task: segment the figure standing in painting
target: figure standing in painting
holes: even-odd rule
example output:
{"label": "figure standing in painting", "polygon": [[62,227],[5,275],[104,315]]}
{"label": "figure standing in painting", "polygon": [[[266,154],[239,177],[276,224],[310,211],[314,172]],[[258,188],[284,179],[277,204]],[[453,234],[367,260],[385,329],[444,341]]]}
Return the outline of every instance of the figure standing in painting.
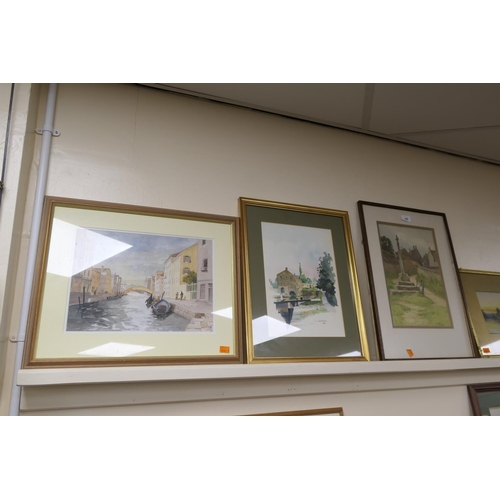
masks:
{"label": "figure standing in painting", "polygon": [[178,292],[176,292],[175,299],[178,300]]}
{"label": "figure standing in painting", "polygon": [[180,296],[180,300],[182,300],[184,295],[182,291],[181,290]]}

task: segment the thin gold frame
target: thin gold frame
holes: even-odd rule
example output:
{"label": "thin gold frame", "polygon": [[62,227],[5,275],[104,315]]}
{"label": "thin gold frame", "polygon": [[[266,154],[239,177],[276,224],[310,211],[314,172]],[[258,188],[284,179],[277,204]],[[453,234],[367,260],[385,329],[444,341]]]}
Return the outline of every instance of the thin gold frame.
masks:
{"label": "thin gold frame", "polygon": [[250,416],[315,416],[322,415],[326,416],[334,413],[339,415],[337,416],[344,416],[343,407],[337,407],[335,408],[326,408],[306,410],[299,410],[279,412],[259,414],[249,415]]}
{"label": "thin gold frame", "polygon": [[[242,234],[243,276],[245,323],[245,345],[246,363],[277,363],[296,362],[369,361],[369,352],[360,294],[348,214],[346,211],[293,204],[248,198],[240,197],[240,211]],[[331,217],[340,219],[342,223],[342,230],[347,258],[348,278],[357,331],[349,334],[358,336],[360,356],[327,356],[281,357],[257,357],[254,353],[252,318],[251,284],[250,265],[247,207],[251,206],[272,210],[278,210]]]}
{"label": "thin gold frame", "polygon": [[486,345],[485,339],[491,340],[491,335],[496,335],[500,345],[500,334],[491,334],[486,330],[486,326],[482,312],[477,300],[475,293],[480,291],[487,292],[500,293],[500,273],[496,272],[464,269],[459,269],[459,273],[462,284],[467,311],[475,339],[479,352],[482,357],[500,357],[500,346],[497,352],[491,352],[491,348]]}
{"label": "thin gold frame", "polygon": [[[241,267],[239,236],[239,220],[235,217],[130,205],[46,196],[44,202],[33,285],[32,289],[27,329],[26,343],[23,358],[23,368],[114,366],[130,366],[188,364],[208,364],[241,363],[243,358],[241,335],[241,287],[240,283]],[[194,221],[227,225],[231,228],[229,240],[231,247],[228,251],[232,256],[230,273],[233,284],[231,295],[233,316],[232,343],[229,353],[221,348],[221,355],[146,356],[89,358],[50,358],[36,359],[35,349],[39,334],[39,325],[49,252],[49,247],[55,207],[62,207],[72,209],[86,209],[96,212],[108,212],[136,216],[157,217],[178,220]]]}

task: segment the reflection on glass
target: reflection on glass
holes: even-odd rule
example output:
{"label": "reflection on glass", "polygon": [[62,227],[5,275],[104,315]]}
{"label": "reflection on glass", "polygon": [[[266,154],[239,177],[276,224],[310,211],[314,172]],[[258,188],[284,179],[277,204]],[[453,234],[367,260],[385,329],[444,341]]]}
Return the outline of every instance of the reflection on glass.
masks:
{"label": "reflection on glass", "polygon": [[218,311],[214,311],[213,314],[216,315],[227,318],[232,319],[233,317],[233,308],[231,307],[223,309],[222,309]]}
{"label": "reflection on glass", "polygon": [[253,339],[254,345],[257,345],[267,341],[288,335],[300,331],[300,329],[296,327],[275,319],[268,316],[262,316],[252,321],[253,331]]}
{"label": "reflection on glass", "polygon": [[84,355],[94,356],[109,357],[124,357],[128,356],[149,350],[156,349],[152,346],[143,346],[131,344],[127,344],[112,342],[106,344],[90,349],[83,351],[77,354]]}
{"label": "reflection on glass", "polygon": [[132,246],[120,241],[54,218],[51,236],[49,257],[48,258],[47,272],[66,277],[70,277],[126,250]]}
{"label": "reflection on glass", "polygon": [[499,354],[500,352],[500,339],[489,343],[485,343],[482,347],[482,349],[485,353],[494,354]]}

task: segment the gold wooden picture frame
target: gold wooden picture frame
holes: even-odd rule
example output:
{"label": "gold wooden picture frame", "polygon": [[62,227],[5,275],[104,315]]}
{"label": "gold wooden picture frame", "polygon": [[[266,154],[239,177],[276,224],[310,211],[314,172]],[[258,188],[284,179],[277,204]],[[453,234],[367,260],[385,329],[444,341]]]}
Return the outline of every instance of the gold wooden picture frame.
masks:
{"label": "gold wooden picture frame", "polygon": [[46,197],[44,207],[30,311],[23,368],[74,366],[104,366],[203,363],[238,363],[242,361],[241,341],[239,229],[238,219],[233,217],[62,198]]}
{"label": "gold wooden picture frame", "polygon": [[459,272],[463,287],[465,299],[469,316],[474,334],[481,356],[486,357],[491,357],[500,356],[500,273],[495,272],[460,269]]}
{"label": "gold wooden picture frame", "polygon": [[239,198],[243,232],[245,321],[246,327],[246,354],[248,363],[280,362],[367,361],[369,357],[348,216],[347,212],[343,211],[245,198]]}
{"label": "gold wooden picture frame", "polygon": [[279,412],[260,414],[256,414],[252,416],[344,416],[343,407],[336,407],[334,408],[324,408],[316,409],[298,410]]}

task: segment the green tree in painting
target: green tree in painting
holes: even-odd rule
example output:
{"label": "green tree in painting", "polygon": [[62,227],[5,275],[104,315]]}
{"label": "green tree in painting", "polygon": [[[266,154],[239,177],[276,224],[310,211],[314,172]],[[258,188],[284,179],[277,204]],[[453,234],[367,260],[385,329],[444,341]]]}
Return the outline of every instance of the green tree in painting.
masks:
{"label": "green tree in painting", "polygon": [[302,282],[303,283],[308,284],[312,284],[312,280],[304,275],[302,271],[301,263],[299,263],[299,278]]}
{"label": "green tree in painting", "polygon": [[316,288],[324,291],[329,304],[333,306],[337,306],[338,302],[336,297],[335,276],[332,265],[332,256],[328,253],[324,252],[324,255],[319,260],[319,264],[317,269],[318,273],[318,278],[316,284]]}
{"label": "green tree in painting", "polygon": [[389,238],[385,236],[381,236],[380,238],[381,246],[382,250],[388,252],[391,256],[395,255],[393,246],[392,242]]}
{"label": "green tree in painting", "polygon": [[197,282],[197,274],[195,271],[191,270],[183,277],[183,282],[189,284],[196,284]]}

